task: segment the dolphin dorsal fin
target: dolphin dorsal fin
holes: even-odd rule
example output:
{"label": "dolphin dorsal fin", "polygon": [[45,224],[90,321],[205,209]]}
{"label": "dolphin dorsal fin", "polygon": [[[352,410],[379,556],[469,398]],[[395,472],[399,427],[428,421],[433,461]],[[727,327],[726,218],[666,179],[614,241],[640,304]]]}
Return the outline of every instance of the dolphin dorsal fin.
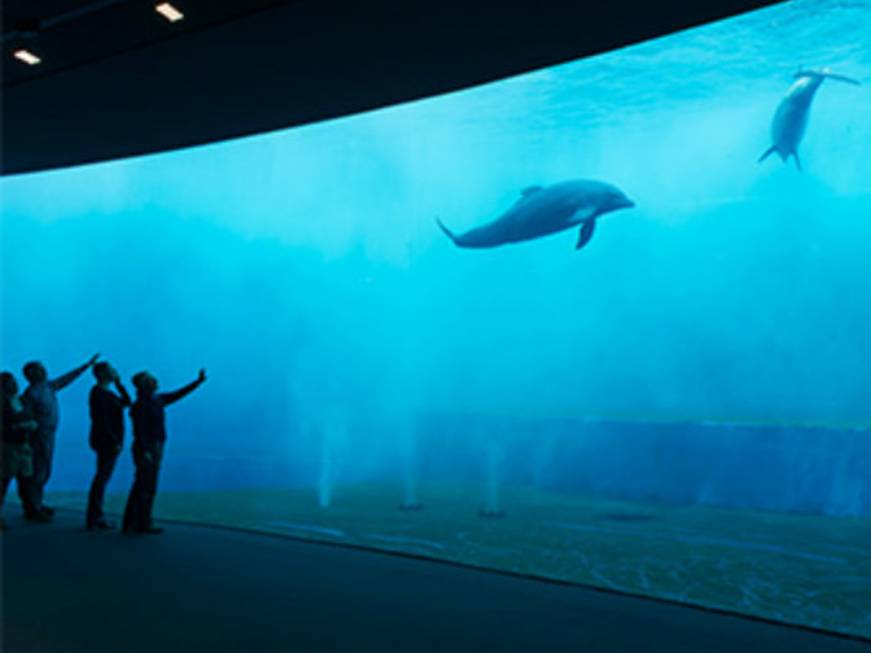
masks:
{"label": "dolphin dorsal fin", "polygon": [[538,185],[532,185],[522,190],[521,195],[523,199],[533,194],[542,190],[542,186]]}

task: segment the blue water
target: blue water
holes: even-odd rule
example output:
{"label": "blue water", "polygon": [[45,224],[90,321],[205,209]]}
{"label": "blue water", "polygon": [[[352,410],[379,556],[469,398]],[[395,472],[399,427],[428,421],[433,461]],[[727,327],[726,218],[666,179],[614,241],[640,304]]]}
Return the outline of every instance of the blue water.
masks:
{"label": "blue water", "polygon": [[[800,0],[604,55],[444,96],[324,123],[190,150],[2,179],[2,363],[6,370],[38,357],[57,375],[101,351],[126,377],[148,368],[171,390],[208,368],[208,385],[171,410],[165,487],[183,489],[300,485],[322,488],[366,478],[392,478],[408,463],[433,476],[486,476],[491,455],[500,476],[545,487],[628,497],[854,515],[871,515],[871,303],[867,299],[871,267],[871,2]],[[510,206],[527,186],[590,177],[618,185],[638,206],[602,217],[590,245],[576,253],[574,231],[492,250],[459,250],[436,228],[437,216],[458,231],[484,223]],[[758,165],[775,108],[800,67],[826,67],[862,81],[862,87],[826,81],[817,95],[801,150],[804,172],[773,157]],[[53,489],[81,489],[91,473],[86,402],[90,380],[82,380],[61,395],[62,423]],[[661,465],[643,464],[647,451],[655,451]],[[125,489],[129,466],[112,483]]]}

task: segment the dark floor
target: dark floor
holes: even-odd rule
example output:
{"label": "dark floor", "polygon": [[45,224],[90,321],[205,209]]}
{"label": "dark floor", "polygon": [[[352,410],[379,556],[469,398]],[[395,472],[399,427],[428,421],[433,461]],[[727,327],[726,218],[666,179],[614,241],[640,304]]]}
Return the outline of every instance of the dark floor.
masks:
{"label": "dark floor", "polygon": [[714,653],[720,651],[809,652],[871,651],[869,644],[672,605],[406,558],[226,530],[170,524],[163,536],[124,537],[116,533],[98,534],[83,532],[81,515],[65,511],[49,526],[28,525],[13,517],[2,539],[3,653],[149,652],[242,651],[575,651],[593,653],[621,651]]}

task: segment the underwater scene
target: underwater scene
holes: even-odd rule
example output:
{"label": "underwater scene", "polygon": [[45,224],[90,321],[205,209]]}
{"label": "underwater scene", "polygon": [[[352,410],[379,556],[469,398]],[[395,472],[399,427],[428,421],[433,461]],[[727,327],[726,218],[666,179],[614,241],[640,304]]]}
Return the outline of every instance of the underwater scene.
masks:
{"label": "underwater scene", "polygon": [[[157,517],[240,527],[399,552],[588,585],[871,638],[871,0],[796,0],[624,49],[433,98],[288,130],[162,154],[2,179],[2,364],[25,388],[22,365],[39,359],[55,377],[101,353],[133,393],[131,376],[147,369],[167,391],[184,386],[206,367],[208,383],[166,411],[168,436],[155,506]],[[54,505],[84,508],[96,460],[88,446],[90,373],[59,393],[60,417],[49,496]],[[121,513],[132,479],[129,420],[123,454],[108,487],[107,512]]]}

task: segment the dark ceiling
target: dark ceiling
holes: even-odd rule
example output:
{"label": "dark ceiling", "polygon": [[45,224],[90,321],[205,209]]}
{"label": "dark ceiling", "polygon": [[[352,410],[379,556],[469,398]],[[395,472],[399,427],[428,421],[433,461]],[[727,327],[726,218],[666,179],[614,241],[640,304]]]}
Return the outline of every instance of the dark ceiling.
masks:
{"label": "dark ceiling", "polygon": [[[128,0],[4,0],[3,25],[5,63],[4,88],[11,88],[21,83],[53,75],[162,41],[179,37],[290,3],[286,0],[248,0],[233,2],[174,0],[173,5],[185,12],[185,19],[172,25],[153,9],[160,1]],[[9,57],[17,47],[29,48],[43,58],[42,64],[32,67],[19,64]]]}
{"label": "dark ceiling", "polygon": [[[449,0],[370,0],[362,3],[343,0],[172,0],[186,18],[172,25],[154,11],[155,2],[141,0],[3,0],[2,173],[13,174],[172,149],[297,125],[448,91],[596,53],[766,5],[774,0],[707,0],[700,2],[613,0],[609,2]],[[28,48],[44,59],[39,66],[26,66],[11,56],[18,47]]]}

